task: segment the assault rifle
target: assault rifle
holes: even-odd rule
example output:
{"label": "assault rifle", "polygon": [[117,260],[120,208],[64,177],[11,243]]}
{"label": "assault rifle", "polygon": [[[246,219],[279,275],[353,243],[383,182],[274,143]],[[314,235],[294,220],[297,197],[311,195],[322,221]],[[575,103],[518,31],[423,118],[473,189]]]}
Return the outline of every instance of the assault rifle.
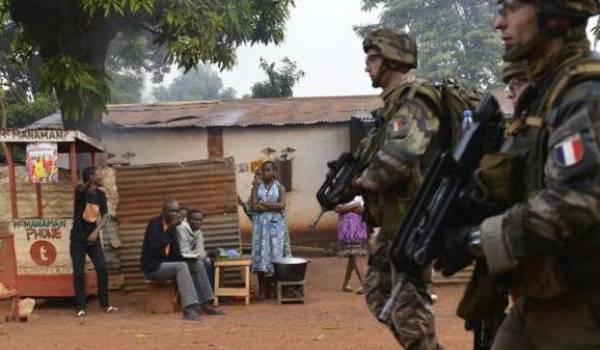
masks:
{"label": "assault rifle", "polygon": [[[406,281],[431,264],[440,255],[448,228],[462,225],[479,224],[484,215],[481,211],[482,193],[473,176],[484,154],[498,150],[502,140],[502,116],[498,101],[489,93],[483,99],[473,115],[473,124],[464,133],[454,150],[441,153],[430,166],[415,199],[394,238],[391,248],[391,260],[399,274],[399,277],[389,299],[378,317],[381,322],[387,323],[394,308],[396,300]],[[490,327],[477,327],[488,331]],[[491,338],[488,334],[484,334],[484,338]]]}
{"label": "assault rifle", "polygon": [[[366,167],[367,160],[371,155],[374,149],[375,145],[370,145],[360,154],[353,154],[349,152],[342,153],[338,159],[327,163],[329,169],[324,182],[319,189],[316,196],[321,208],[321,212],[309,227],[313,228],[317,225],[323,215],[328,211],[334,210],[337,205],[351,201],[358,192],[352,188],[352,181],[362,173]],[[382,118],[382,109],[376,109],[370,113],[375,121],[375,126],[376,130],[380,126]]]}
{"label": "assault rifle", "polygon": [[318,191],[316,196],[321,208],[321,213],[310,226],[312,228],[316,226],[324,214],[328,211],[334,210],[336,206],[350,201],[354,198],[355,192],[352,188],[352,180],[356,177],[364,170],[364,166],[361,166],[357,158],[352,154],[348,152],[343,152],[337,160],[328,162],[327,165],[329,170],[326,175],[326,179]]}

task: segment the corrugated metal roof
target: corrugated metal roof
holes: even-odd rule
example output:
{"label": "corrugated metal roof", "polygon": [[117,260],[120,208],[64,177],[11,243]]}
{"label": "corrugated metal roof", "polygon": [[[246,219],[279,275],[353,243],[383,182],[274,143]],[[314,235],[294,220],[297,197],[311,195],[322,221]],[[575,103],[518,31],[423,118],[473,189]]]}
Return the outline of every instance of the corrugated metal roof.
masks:
{"label": "corrugated metal roof", "polygon": [[[104,126],[110,128],[144,129],[161,128],[177,128],[196,127],[200,128],[217,127],[281,126],[286,125],[309,125],[321,123],[338,123],[347,122],[353,117],[368,119],[372,110],[382,106],[382,101],[378,95],[359,95],[355,96],[254,99],[243,99],[223,101],[172,102],[168,103],[111,105],[107,107],[108,113],[103,118]],[[32,124],[29,128],[62,128],[61,114],[55,113]],[[493,93],[498,99],[505,114],[512,114],[512,104],[507,98],[507,91],[497,90]]]}
{"label": "corrugated metal roof", "polygon": [[[363,117],[368,115],[370,111],[383,105],[378,95],[363,95],[357,96],[283,98],[259,99],[242,99],[222,101],[173,102],[165,103],[108,105],[108,113],[103,118],[104,127],[127,128],[172,128],[195,127],[203,128],[212,127],[242,127],[268,125],[274,126],[289,125],[307,125],[321,123],[337,123],[349,121],[351,117]],[[31,124],[30,128],[61,128],[62,124],[59,112]]]}
{"label": "corrugated metal roof", "polygon": [[240,249],[241,245],[238,218],[234,163],[232,158],[226,158],[174,164],[117,167],[117,186],[119,190],[119,205],[117,211],[119,223],[119,234],[123,244],[119,249],[123,273],[125,277],[125,289],[130,290],[139,290],[145,288],[139,264],[143,236],[147,222],[160,213],[163,201],[167,198],[174,198],[183,206],[201,210],[205,215],[202,228],[205,239],[205,246],[208,251],[219,247]]}

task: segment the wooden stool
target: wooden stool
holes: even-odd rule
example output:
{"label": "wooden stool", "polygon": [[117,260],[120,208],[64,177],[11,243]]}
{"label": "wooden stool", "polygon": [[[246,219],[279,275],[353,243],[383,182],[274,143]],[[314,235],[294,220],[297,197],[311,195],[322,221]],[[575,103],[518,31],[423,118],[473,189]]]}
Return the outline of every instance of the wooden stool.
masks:
{"label": "wooden stool", "polygon": [[[301,301],[302,303],[306,303],[306,280],[300,281],[290,281],[286,282],[282,281],[277,281],[276,284],[277,304],[280,305],[284,302],[292,302]],[[284,287],[291,287],[293,286],[299,287],[301,290],[301,295],[297,297],[284,297],[283,292]]]}
{"label": "wooden stool", "polygon": [[177,307],[177,295],[175,285],[171,280],[162,281],[158,280],[143,280],[147,285],[146,311],[149,313],[170,313],[175,311]]}
{"label": "wooden stool", "polygon": [[[215,277],[214,286],[214,305],[218,306],[220,296],[240,296],[245,298],[245,305],[249,305],[250,299],[250,272],[251,258],[245,257],[240,258],[222,259],[215,260],[214,265],[215,270],[214,279]],[[227,268],[229,267],[241,267],[244,272],[244,287],[239,288],[220,287],[220,280],[221,268]]]}

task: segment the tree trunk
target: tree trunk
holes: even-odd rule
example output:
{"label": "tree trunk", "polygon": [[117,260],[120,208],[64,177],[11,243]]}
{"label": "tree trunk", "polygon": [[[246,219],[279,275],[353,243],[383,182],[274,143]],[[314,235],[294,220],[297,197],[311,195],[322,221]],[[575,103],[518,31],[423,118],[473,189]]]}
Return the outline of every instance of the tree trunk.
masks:
{"label": "tree trunk", "polygon": [[[72,53],[74,57],[82,57],[82,61],[92,67],[99,72],[106,74],[105,64],[109,45],[117,33],[112,28],[110,21],[105,18],[100,14],[96,14],[79,33],[82,39],[81,44],[76,46],[79,52]],[[79,130],[97,139],[101,139],[102,121],[106,101],[96,99],[88,100],[84,107],[83,114],[76,119],[66,118],[63,115],[63,124],[66,129],[74,129]]]}
{"label": "tree trunk", "polygon": [[[56,0],[52,1],[42,0],[12,0],[10,4],[10,11],[16,22],[22,25],[24,30],[39,47],[39,53],[45,59],[55,58],[66,54],[87,64],[100,72],[105,73],[105,62],[109,44],[116,34],[115,24],[100,11],[91,17],[83,12],[80,1],[70,0]],[[100,99],[88,100],[83,107],[83,114],[73,119],[63,118],[63,124],[66,129],[73,129],[80,130],[95,138],[101,138],[101,123],[105,102]],[[68,93],[77,95],[78,91],[61,91],[55,87],[55,91],[59,99]]]}

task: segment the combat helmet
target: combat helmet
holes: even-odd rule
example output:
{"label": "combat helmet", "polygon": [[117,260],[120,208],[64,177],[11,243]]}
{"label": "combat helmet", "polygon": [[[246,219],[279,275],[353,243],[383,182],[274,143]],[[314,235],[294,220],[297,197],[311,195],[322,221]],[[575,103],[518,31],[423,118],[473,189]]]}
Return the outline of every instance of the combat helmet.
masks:
{"label": "combat helmet", "polygon": [[[523,60],[527,53],[537,50],[544,41],[549,38],[559,36],[563,36],[572,41],[584,39],[586,38],[585,28],[587,23],[587,19],[600,13],[600,0],[496,0],[499,5],[505,4],[509,5],[517,3],[530,3],[534,5],[537,12],[539,28],[539,34],[529,43],[513,47],[507,50],[503,60],[510,62],[517,62]],[[550,30],[546,25],[548,18],[559,17],[572,19],[572,27],[567,30],[559,31]]]}
{"label": "combat helmet", "polygon": [[370,32],[363,41],[363,49],[365,53],[370,49],[377,49],[380,53],[384,60],[388,60],[397,62],[406,67],[413,68],[417,68],[417,46],[415,41],[407,34],[403,33],[391,28],[382,28]]}
{"label": "combat helmet", "polygon": [[533,3],[534,5],[541,14],[552,16],[556,16],[587,19],[600,13],[600,0],[496,0],[499,5],[505,3],[510,4],[519,2],[524,3]]}
{"label": "combat helmet", "polygon": [[536,0],[534,2],[540,13],[550,16],[556,16],[585,19],[594,16],[600,12],[600,1],[596,0]]}

